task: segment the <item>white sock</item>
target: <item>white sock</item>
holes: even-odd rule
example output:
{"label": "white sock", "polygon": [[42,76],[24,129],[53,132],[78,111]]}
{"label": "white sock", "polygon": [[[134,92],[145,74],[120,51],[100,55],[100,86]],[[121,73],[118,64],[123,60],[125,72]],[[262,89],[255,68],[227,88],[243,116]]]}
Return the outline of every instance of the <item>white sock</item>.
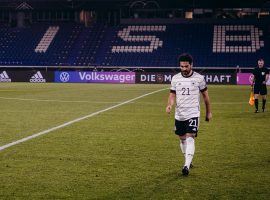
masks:
{"label": "white sock", "polygon": [[186,148],[186,139],[182,139],[184,140],[180,139],[180,148],[185,158]]}
{"label": "white sock", "polygon": [[189,137],[187,138],[186,139],[186,145],[185,160],[185,165],[183,165],[188,167],[188,170],[192,161],[195,150],[195,143],[194,138],[190,137]]}

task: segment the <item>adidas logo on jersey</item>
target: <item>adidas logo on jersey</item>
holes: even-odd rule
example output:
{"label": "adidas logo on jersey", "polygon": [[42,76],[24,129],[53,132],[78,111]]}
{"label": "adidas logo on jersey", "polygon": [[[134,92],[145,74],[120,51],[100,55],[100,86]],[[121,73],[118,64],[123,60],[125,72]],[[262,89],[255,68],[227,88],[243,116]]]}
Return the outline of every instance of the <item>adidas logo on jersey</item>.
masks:
{"label": "adidas logo on jersey", "polygon": [[11,82],[11,80],[8,75],[6,71],[3,71],[0,75],[0,82]]}
{"label": "adidas logo on jersey", "polygon": [[44,79],[40,71],[36,71],[38,72],[32,76],[30,80],[30,82],[36,83],[35,82],[39,83],[46,82],[46,79]]}

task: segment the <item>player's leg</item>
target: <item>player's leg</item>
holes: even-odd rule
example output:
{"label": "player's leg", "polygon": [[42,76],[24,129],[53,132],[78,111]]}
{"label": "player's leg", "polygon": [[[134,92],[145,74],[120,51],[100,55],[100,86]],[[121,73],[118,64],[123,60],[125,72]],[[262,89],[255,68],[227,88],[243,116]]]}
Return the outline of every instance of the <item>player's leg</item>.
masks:
{"label": "player's leg", "polygon": [[195,138],[194,140],[195,135],[191,133],[187,133],[186,136],[186,149],[185,158],[185,162],[184,166],[187,166],[188,168],[189,169],[192,162],[195,151]]}
{"label": "player's leg", "polygon": [[255,113],[258,113],[259,99],[258,101],[259,95],[260,94],[254,94],[255,104]]}
{"label": "player's leg", "polygon": [[180,146],[181,152],[182,152],[184,157],[185,157],[186,147],[186,139],[185,138],[181,139],[181,138],[179,135],[180,141]]}
{"label": "player's leg", "polygon": [[263,85],[262,88],[261,92],[262,100],[262,110],[264,113],[265,109],[266,101],[267,93],[267,89],[266,85]]}
{"label": "player's leg", "polygon": [[[180,147],[182,154],[183,152],[184,160],[186,157],[186,146],[187,148],[186,138],[184,137],[183,136],[181,140],[181,138],[179,135],[180,141]],[[193,168],[193,165],[191,161],[190,166],[189,168]]]}
{"label": "player's leg", "polygon": [[181,140],[185,140],[186,142],[185,160],[185,161],[184,165],[182,169],[182,173],[183,175],[187,175],[189,174],[189,170],[191,166],[191,165],[195,150],[195,139],[194,141],[195,134],[189,133],[185,134],[184,136],[180,136]]}
{"label": "player's leg", "polygon": [[175,120],[175,134],[179,136],[180,142],[180,148],[184,156],[185,159],[186,149],[186,139],[185,135],[186,131],[185,121],[181,121]]}
{"label": "player's leg", "polygon": [[262,98],[262,111],[264,112],[265,111],[266,99],[266,95],[263,95]]}
{"label": "player's leg", "polygon": [[184,138],[186,142],[185,161],[185,163],[183,168],[182,171],[183,175],[188,175],[191,165],[195,151],[195,139],[194,139],[197,134],[199,123],[199,118],[192,118],[186,121],[185,120],[185,125],[187,133],[184,135],[179,137],[183,140]]}
{"label": "player's leg", "polygon": [[259,101],[258,100],[260,92],[260,86],[255,84],[254,87],[254,92],[255,106],[255,113],[259,113],[258,112]]}

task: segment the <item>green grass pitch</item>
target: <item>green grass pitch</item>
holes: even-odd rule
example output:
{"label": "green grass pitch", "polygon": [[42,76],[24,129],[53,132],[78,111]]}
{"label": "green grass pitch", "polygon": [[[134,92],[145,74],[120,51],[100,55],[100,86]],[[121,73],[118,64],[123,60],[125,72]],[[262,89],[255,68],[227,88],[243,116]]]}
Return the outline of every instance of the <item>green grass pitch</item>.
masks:
{"label": "green grass pitch", "polygon": [[[270,199],[270,104],[266,104],[268,109],[265,113],[254,114],[254,108],[248,105],[249,92],[250,88],[246,86],[219,86],[209,85],[209,92],[212,105],[213,118],[210,123],[204,122],[204,107],[202,103],[202,115],[199,133],[196,143],[196,150],[193,162],[195,166],[188,177],[181,176],[181,169],[183,162],[183,157],[179,149],[179,141],[173,132],[174,114],[166,115],[165,110],[169,89],[142,98],[124,105],[41,136],[0,151],[0,199],[201,199]],[[60,84],[0,83],[0,146],[4,145],[84,116],[156,90],[169,87],[169,85],[125,85],[85,84]]]}

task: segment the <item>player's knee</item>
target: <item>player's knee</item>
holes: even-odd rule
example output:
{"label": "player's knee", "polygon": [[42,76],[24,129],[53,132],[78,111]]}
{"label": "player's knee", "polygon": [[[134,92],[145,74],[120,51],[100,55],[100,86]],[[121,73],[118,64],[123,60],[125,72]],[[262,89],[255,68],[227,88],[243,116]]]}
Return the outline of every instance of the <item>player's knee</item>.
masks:
{"label": "player's knee", "polygon": [[190,137],[193,138],[195,138],[195,135],[197,134],[193,133],[187,133],[186,135],[186,139]]}
{"label": "player's knee", "polygon": [[181,141],[182,142],[186,140],[186,135],[179,135],[179,137]]}

